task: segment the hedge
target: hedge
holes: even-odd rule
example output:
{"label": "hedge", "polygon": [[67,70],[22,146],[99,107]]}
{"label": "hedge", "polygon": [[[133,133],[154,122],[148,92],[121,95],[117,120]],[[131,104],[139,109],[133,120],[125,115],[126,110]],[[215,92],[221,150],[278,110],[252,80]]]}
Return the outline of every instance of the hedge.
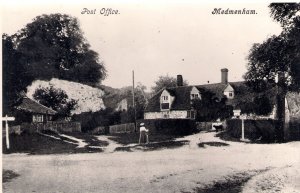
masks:
{"label": "hedge", "polygon": [[183,136],[191,134],[197,132],[196,128],[196,124],[195,120],[183,119],[155,119],[151,120],[138,120],[137,123],[138,127],[141,122],[145,123],[146,128],[149,129],[150,133],[164,134],[168,135]]}
{"label": "hedge", "polygon": [[300,140],[300,120],[295,118],[296,119],[291,119],[290,122],[289,127],[289,131],[288,136],[289,134],[289,140]]}
{"label": "hedge", "polygon": [[[271,142],[275,141],[276,135],[276,127],[277,121],[275,120],[270,119],[266,120],[244,120],[244,130],[245,138],[249,139],[253,141],[259,139],[260,137],[262,141],[267,142]],[[226,132],[231,136],[235,138],[241,138],[242,123],[241,119],[229,119],[231,120],[227,120],[227,127]]]}

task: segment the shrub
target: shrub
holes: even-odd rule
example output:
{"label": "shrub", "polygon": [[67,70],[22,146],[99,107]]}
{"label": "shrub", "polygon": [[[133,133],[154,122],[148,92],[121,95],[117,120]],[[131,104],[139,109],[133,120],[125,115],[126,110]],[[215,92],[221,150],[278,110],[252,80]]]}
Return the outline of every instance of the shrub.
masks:
{"label": "shrub", "polygon": [[121,123],[120,122],[120,114],[119,112],[115,112],[110,109],[104,109],[106,110],[102,110],[95,112],[85,112],[80,114],[76,114],[72,116],[72,120],[74,121],[78,121],[81,123],[82,131],[85,132],[90,131],[100,126],[107,127],[110,125],[117,124]]}
{"label": "shrub", "polygon": [[295,119],[291,119],[289,126],[289,132],[288,134],[289,140],[300,140],[300,120]]}
{"label": "shrub", "polygon": [[139,126],[139,123],[144,122],[146,126],[150,131],[150,133],[157,133],[169,135],[180,136],[188,135],[196,132],[196,124],[194,120],[184,119],[156,119],[152,120],[139,120],[138,123]]}
{"label": "shrub", "polygon": [[[275,129],[277,122],[278,121],[274,120],[268,119],[270,120],[245,120],[244,122],[244,126],[245,138],[247,138],[251,140],[256,140],[260,138],[261,138],[262,141],[266,142],[270,142],[274,141],[276,136],[275,134],[276,130]],[[231,136],[235,138],[241,138],[241,134],[242,122],[240,119],[229,119],[231,120],[227,120],[227,130],[226,132]]]}

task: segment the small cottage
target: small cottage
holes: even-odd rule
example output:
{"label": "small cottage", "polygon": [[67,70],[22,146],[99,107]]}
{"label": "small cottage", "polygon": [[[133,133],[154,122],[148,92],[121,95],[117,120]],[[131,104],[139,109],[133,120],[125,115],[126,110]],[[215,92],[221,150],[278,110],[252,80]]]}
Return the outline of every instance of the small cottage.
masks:
{"label": "small cottage", "polygon": [[52,109],[45,106],[27,97],[22,97],[16,106],[15,108],[16,110],[16,121],[18,122],[37,123],[52,121],[55,114],[57,114],[57,112]]}

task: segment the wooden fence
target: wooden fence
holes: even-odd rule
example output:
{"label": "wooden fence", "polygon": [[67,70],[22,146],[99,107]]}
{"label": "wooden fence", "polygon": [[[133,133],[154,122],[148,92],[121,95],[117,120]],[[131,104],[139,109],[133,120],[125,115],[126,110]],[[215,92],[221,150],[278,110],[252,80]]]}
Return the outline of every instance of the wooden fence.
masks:
{"label": "wooden fence", "polygon": [[81,125],[79,122],[59,121],[52,121],[54,122],[38,123],[22,123],[21,125],[13,126],[9,127],[9,133],[14,133],[19,134],[23,132],[24,131],[31,133],[37,132],[45,130],[52,130],[58,132],[66,133],[71,132],[81,132]]}
{"label": "wooden fence", "polygon": [[135,129],[134,123],[125,123],[127,124],[113,125],[109,127],[109,132],[110,134],[119,133],[133,133]]}

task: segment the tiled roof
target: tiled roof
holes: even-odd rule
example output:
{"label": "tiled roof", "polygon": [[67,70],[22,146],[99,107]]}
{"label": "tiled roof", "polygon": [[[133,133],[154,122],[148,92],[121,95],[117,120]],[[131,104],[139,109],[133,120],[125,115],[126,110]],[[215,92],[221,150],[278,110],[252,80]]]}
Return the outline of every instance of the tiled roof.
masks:
{"label": "tiled roof", "polygon": [[[260,94],[256,93],[250,88],[246,84],[246,82],[228,82],[233,88],[235,92],[235,95],[233,99],[228,99],[227,102],[228,105],[232,105],[235,108],[241,108],[239,107],[248,102],[253,102],[254,98]],[[171,107],[171,110],[187,110],[191,109],[190,94],[191,90],[194,86],[183,86],[179,87],[166,88],[167,91],[172,92],[175,99]],[[215,97],[221,98],[225,97],[224,96],[223,92],[227,85],[222,83],[218,83],[214,84],[195,85],[195,87],[199,90],[201,95],[201,91],[208,91],[214,93]],[[157,93],[150,99],[148,104],[145,110],[147,112],[160,112],[160,95],[164,89],[163,89]],[[276,88],[272,88],[265,92],[269,97],[272,104],[275,104],[275,94]]]}
{"label": "tiled roof", "polygon": [[23,98],[22,98],[20,103],[17,107],[16,105],[16,109],[21,110],[32,113],[42,114],[46,114],[53,115],[57,113],[57,112],[33,100],[26,97],[25,97]]}
{"label": "tiled roof", "polygon": [[174,100],[171,106],[171,109],[174,110],[184,110],[189,109],[191,108],[190,99],[190,93],[193,86],[181,86],[179,87],[174,87],[166,88],[161,90],[152,97],[148,102],[148,104],[145,110],[147,112],[159,112],[160,110],[160,97],[163,91],[163,90],[167,90],[173,97],[174,95]]}

